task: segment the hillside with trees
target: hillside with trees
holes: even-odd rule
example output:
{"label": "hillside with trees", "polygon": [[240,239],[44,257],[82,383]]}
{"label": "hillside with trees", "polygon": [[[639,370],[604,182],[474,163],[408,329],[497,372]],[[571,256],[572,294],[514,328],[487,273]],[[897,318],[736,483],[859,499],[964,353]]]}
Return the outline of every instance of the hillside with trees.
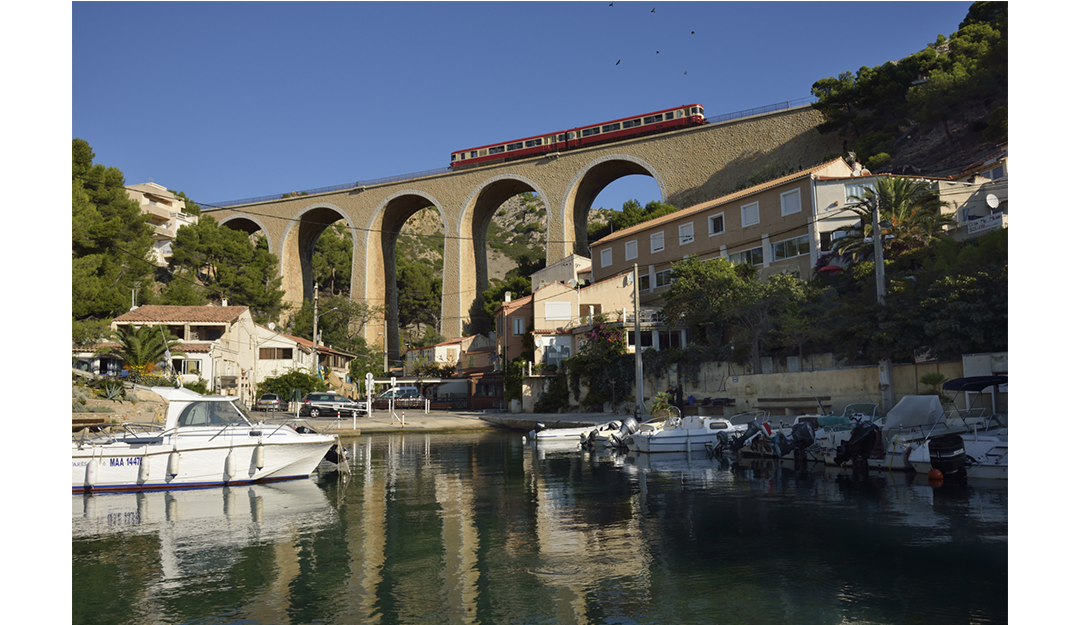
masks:
{"label": "hillside with trees", "polygon": [[930,173],[947,176],[992,151],[1008,139],[1008,2],[976,2],[951,37],[940,36],[920,51],[902,59],[874,67],[865,67],[816,81],[810,90],[819,100],[812,105],[827,118],[818,130],[823,133],[838,133],[845,141],[845,148],[874,173]]}

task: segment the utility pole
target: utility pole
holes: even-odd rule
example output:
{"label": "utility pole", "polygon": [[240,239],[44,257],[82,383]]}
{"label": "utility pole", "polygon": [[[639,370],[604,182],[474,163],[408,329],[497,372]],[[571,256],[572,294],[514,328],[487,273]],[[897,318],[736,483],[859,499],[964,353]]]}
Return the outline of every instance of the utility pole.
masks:
{"label": "utility pole", "polygon": [[643,390],[643,371],[641,345],[639,294],[638,265],[634,263],[632,277],[633,282],[634,304],[634,316],[635,322],[634,326],[635,338],[635,371],[636,401],[637,417],[640,419],[645,413],[645,408]]}
{"label": "utility pole", "polygon": [[313,307],[313,340],[312,365],[311,369],[312,375],[317,377],[318,357],[318,286],[316,282],[314,286]]}
{"label": "utility pole", "polygon": [[[882,239],[879,209],[879,198],[875,194],[871,199],[872,236],[874,250],[877,301],[880,306],[885,306],[885,282]],[[892,408],[895,402],[895,395],[893,381],[891,359],[885,358],[879,362],[879,388],[882,394],[882,410],[886,413]]]}

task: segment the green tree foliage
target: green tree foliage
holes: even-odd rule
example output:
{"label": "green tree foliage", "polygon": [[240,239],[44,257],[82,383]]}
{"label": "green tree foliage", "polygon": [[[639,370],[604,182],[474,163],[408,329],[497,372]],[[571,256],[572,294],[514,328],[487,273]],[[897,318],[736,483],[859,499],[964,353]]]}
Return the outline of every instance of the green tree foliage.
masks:
{"label": "green tree foliage", "polygon": [[152,296],[154,264],[150,259],[153,240],[149,217],[140,211],[137,203],[127,196],[123,174],[116,168],[93,163],[94,154],[86,140],[74,139],[72,143],[72,320],[109,318],[122,313],[131,306],[132,290],[137,291],[137,301],[148,301]]}
{"label": "green tree foliage", "polygon": [[430,269],[424,265],[407,259],[397,259],[397,279],[399,326],[403,328],[414,328],[419,335],[423,324],[437,328],[440,320],[441,308],[442,280],[434,276]]}
{"label": "green tree foliage", "polygon": [[[322,345],[331,345],[336,349],[359,356],[371,350],[362,335],[368,325],[381,322],[383,315],[383,308],[353,301],[347,296],[334,296],[324,292],[319,299],[319,331]],[[313,335],[313,306],[311,301],[307,299],[291,319],[290,332],[295,336],[311,339]],[[382,355],[378,353],[378,359],[381,373]]]}
{"label": "green tree foliage", "polygon": [[785,274],[772,275],[765,282],[758,279],[756,268],[748,264],[733,264],[723,258],[703,261],[693,258],[672,263],[673,280],[671,288],[665,294],[661,315],[667,324],[686,323],[692,335],[708,340],[711,335],[714,341],[722,335],[712,327],[718,322],[734,343],[747,347],[754,373],[762,373],[761,361],[764,344],[770,333],[778,326],[781,314],[796,300],[795,294],[804,287],[797,277]]}
{"label": "green tree foliage", "polygon": [[312,269],[318,290],[334,294],[349,294],[351,286],[352,252],[353,246],[352,237],[344,225],[339,222],[328,227],[317,240],[312,259]]}
{"label": "green tree foliage", "polygon": [[122,326],[108,335],[107,339],[119,346],[106,345],[98,349],[96,353],[114,355],[123,360],[125,367],[141,374],[149,373],[160,362],[166,357],[166,353],[183,354],[178,338],[170,334],[165,326],[156,325]]}
{"label": "green tree foliage", "polygon": [[674,206],[656,201],[650,201],[643,208],[637,200],[631,199],[624,203],[621,211],[602,209],[608,221],[610,231],[617,231],[676,212],[681,209]]}
{"label": "green tree foliage", "polygon": [[889,177],[879,177],[873,187],[868,188],[859,199],[861,203],[849,209],[860,217],[860,224],[852,229],[840,251],[845,252],[857,250],[867,254],[873,244],[864,241],[872,235],[872,205],[878,205],[879,223],[886,222],[881,227],[883,248],[895,254],[901,254],[909,250],[928,247],[934,240],[945,238],[947,234],[944,228],[954,220],[941,214],[940,210],[944,205],[936,191],[932,190],[928,183],[907,178]]}
{"label": "green tree foliage", "polygon": [[873,261],[864,261],[831,276],[819,276],[814,283],[836,294],[837,305],[828,311],[829,337],[823,341],[842,358],[852,363],[866,363],[888,358],[898,361],[910,361],[914,356],[928,354],[941,359],[955,359],[966,353],[1008,351],[1008,231],[1003,229],[969,241],[937,240],[928,247],[911,251],[885,263],[886,291],[884,306],[877,303]]}
{"label": "green tree foliage", "polygon": [[293,370],[279,376],[267,378],[257,386],[257,394],[274,393],[288,400],[292,398],[294,390],[298,390],[301,397],[309,392],[326,391],[327,387],[324,381],[302,370]]}
{"label": "green tree foliage", "polygon": [[[211,302],[226,299],[232,305],[243,305],[249,307],[256,322],[265,323],[278,319],[284,306],[277,258],[269,252],[265,238],[260,236],[253,245],[246,232],[219,226],[212,217],[203,216],[196,225],[181,227],[178,231],[169,263],[174,275],[164,294],[164,303],[177,304],[182,302],[189,305],[194,303],[192,287],[196,280],[202,285],[203,302]],[[189,284],[171,284],[178,280],[185,281]]]}
{"label": "green tree foliage", "polygon": [[508,275],[506,280],[493,279],[489,280],[489,287],[483,293],[485,313],[491,318],[493,325],[496,320],[496,310],[505,300],[505,294],[509,291],[511,301],[529,295],[532,291],[532,283],[530,279],[519,275]]}
{"label": "green tree foliage", "polygon": [[622,329],[603,320],[594,324],[587,334],[583,345],[578,354],[566,360],[565,365],[569,375],[570,386],[577,398],[580,392],[580,385],[583,381],[588,386],[589,392],[580,402],[586,406],[597,406],[609,401],[616,403],[623,400],[633,392],[633,356],[628,354],[626,340]]}
{"label": "green tree foliage", "polygon": [[[955,123],[972,116],[987,119],[995,107],[1007,103],[1007,2],[977,2],[971,5],[968,15],[949,39],[942,36],[922,50],[903,59],[876,67],[863,67],[853,74],[849,71],[816,81],[810,90],[819,100],[812,105],[827,119],[818,129],[823,133],[837,132],[851,140],[848,148],[865,162],[872,157],[878,163],[886,163],[895,151],[895,142],[913,121],[928,125],[940,125],[951,142]],[[999,120],[995,125],[994,139],[1004,140],[1002,128],[1007,129]]]}

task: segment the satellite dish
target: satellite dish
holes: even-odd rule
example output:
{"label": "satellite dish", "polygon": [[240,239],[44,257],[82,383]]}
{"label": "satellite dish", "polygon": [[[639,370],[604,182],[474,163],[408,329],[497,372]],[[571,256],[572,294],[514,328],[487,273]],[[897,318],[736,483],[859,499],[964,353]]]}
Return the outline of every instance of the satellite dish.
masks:
{"label": "satellite dish", "polygon": [[576,288],[578,284],[578,282],[576,279],[572,279],[567,282],[567,285],[571,288]]}
{"label": "satellite dish", "polygon": [[276,329],[276,325],[273,321],[268,324],[268,328],[272,331],[273,331]]}
{"label": "satellite dish", "polygon": [[992,209],[997,209],[1000,203],[998,198],[993,194],[988,194],[986,197],[986,202],[988,206]]}

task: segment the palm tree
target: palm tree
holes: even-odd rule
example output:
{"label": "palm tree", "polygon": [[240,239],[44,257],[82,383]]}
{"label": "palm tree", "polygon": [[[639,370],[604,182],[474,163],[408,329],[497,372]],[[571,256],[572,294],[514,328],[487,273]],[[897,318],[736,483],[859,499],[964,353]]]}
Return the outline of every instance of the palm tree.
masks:
{"label": "palm tree", "polygon": [[142,374],[149,372],[157,363],[167,358],[165,354],[184,354],[176,337],[166,333],[167,329],[161,325],[123,326],[109,334],[108,340],[119,344],[120,346],[106,345],[97,350],[95,354],[111,354],[120,357],[124,362],[126,367]]}
{"label": "palm tree", "polygon": [[870,244],[864,241],[872,235],[872,203],[877,202],[883,246],[887,250],[898,253],[929,246],[934,239],[946,236],[945,228],[953,219],[940,213],[940,209],[946,205],[928,183],[900,177],[881,177],[860,196],[853,196],[849,199],[859,200],[859,204],[847,210],[860,215],[860,224],[849,229],[848,242],[840,248],[839,253],[868,250]]}

